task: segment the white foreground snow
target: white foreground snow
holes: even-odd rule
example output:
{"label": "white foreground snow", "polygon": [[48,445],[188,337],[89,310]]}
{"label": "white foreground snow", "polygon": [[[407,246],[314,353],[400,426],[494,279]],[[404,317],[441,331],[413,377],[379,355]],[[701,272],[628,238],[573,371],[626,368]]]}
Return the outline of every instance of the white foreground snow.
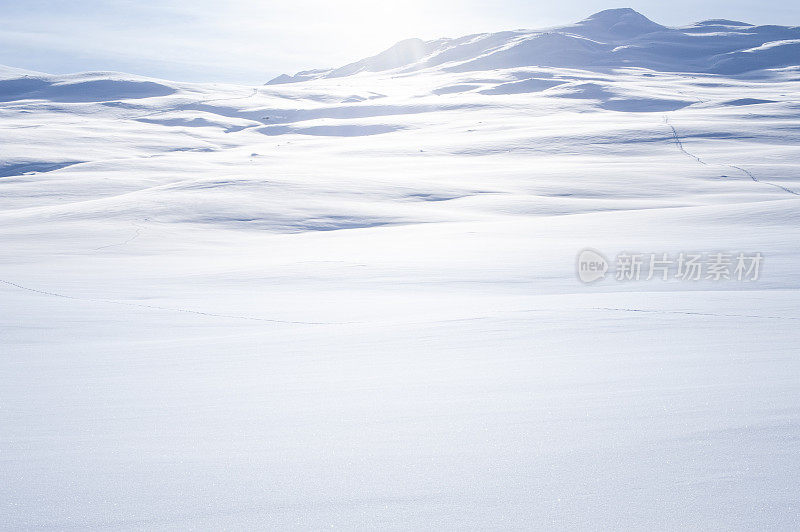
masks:
{"label": "white foreground snow", "polygon": [[[797,489],[800,482],[800,210],[799,72],[791,68],[735,78],[623,68],[590,71],[552,66],[458,71],[437,67],[409,73],[394,70],[260,87],[190,85],[109,73],[56,77],[6,70],[0,89],[0,528],[243,529],[797,529],[800,525]],[[759,251],[766,260],[758,282],[603,282],[584,286],[575,277],[575,256],[587,246],[604,252]]]}

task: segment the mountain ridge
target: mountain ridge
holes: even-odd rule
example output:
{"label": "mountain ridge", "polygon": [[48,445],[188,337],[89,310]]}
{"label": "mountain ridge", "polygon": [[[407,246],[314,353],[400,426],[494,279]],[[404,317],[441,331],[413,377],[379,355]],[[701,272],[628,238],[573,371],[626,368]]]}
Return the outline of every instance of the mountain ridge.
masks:
{"label": "mountain ridge", "polygon": [[800,66],[800,47],[792,41],[800,40],[800,28],[774,25],[756,26],[744,22],[721,19],[710,19],[682,27],[668,27],[657,23],[631,8],[616,8],[601,11],[573,24],[538,30],[517,30],[475,34],[454,38],[444,38],[426,41],[416,38],[403,40],[378,54],[335,68],[307,70],[291,75],[283,74],[269,81],[268,85],[299,82],[323,78],[338,78],[362,73],[392,71],[407,73],[436,67],[446,71],[460,72],[472,70],[536,66],[579,68],[589,70],[603,70],[626,67],[636,67],[667,72],[690,72],[731,75],[766,69]]}

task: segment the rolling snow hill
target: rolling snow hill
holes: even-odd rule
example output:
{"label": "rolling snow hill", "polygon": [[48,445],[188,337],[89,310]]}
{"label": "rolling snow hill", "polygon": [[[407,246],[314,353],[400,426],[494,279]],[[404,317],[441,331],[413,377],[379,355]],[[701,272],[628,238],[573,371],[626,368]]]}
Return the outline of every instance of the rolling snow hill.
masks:
{"label": "rolling snow hill", "polygon": [[[631,10],[610,10],[571,26],[538,32],[514,31],[427,42],[411,40],[346,67],[300,73],[259,87],[180,83],[105,71],[62,76],[2,68],[0,81],[0,528],[249,529],[441,529],[690,528],[797,529],[796,489],[800,476],[800,328],[800,248],[800,74],[796,51],[799,29],[717,20],[668,29]],[[612,259],[619,253],[759,252],[765,259],[757,281],[601,280],[588,286],[576,279],[576,255],[589,247]]]}

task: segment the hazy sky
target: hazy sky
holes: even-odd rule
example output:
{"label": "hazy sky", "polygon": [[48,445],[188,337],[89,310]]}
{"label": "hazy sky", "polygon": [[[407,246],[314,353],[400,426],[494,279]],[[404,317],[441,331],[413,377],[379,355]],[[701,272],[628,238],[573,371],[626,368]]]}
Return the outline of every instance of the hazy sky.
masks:
{"label": "hazy sky", "polygon": [[0,0],[0,64],[55,73],[95,70],[114,70],[179,80],[261,83],[281,73],[320,67],[337,66],[379,52],[399,40],[411,37],[431,38],[505,29],[534,28],[571,23],[608,7],[632,7],[657,22],[674,26],[711,18],[736,19],[758,24],[800,25],[800,3],[782,0],[750,1],[642,0],[621,5],[599,0],[544,2],[517,0],[381,0],[287,0],[283,1],[207,0]]}

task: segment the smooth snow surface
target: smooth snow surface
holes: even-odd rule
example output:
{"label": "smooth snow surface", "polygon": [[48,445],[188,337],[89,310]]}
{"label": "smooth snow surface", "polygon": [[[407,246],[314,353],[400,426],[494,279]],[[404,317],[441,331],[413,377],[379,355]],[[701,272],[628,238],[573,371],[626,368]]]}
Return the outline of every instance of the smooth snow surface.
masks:
{"label": "smooth snow surface", "polygon": [[[113,73],[54,76],[8,69],[0,75],[0,529],[243,529],[798,529],[800,470],[800,164],[800,71],[783,63],[795,59],[797,28],[759,28],[720,19],[673,31],[626,10],[601,13],[558,33],[511,32],[430,43],[414,40],[343,70],[307,74],[308,81],[259,87],[183,84]],[[607,253],[762,252],[764,271],[758,282],[602,282],[583,286],[575,276],[575,257],[587,246]],[[752,65],[773,68],[734,76]]]}

